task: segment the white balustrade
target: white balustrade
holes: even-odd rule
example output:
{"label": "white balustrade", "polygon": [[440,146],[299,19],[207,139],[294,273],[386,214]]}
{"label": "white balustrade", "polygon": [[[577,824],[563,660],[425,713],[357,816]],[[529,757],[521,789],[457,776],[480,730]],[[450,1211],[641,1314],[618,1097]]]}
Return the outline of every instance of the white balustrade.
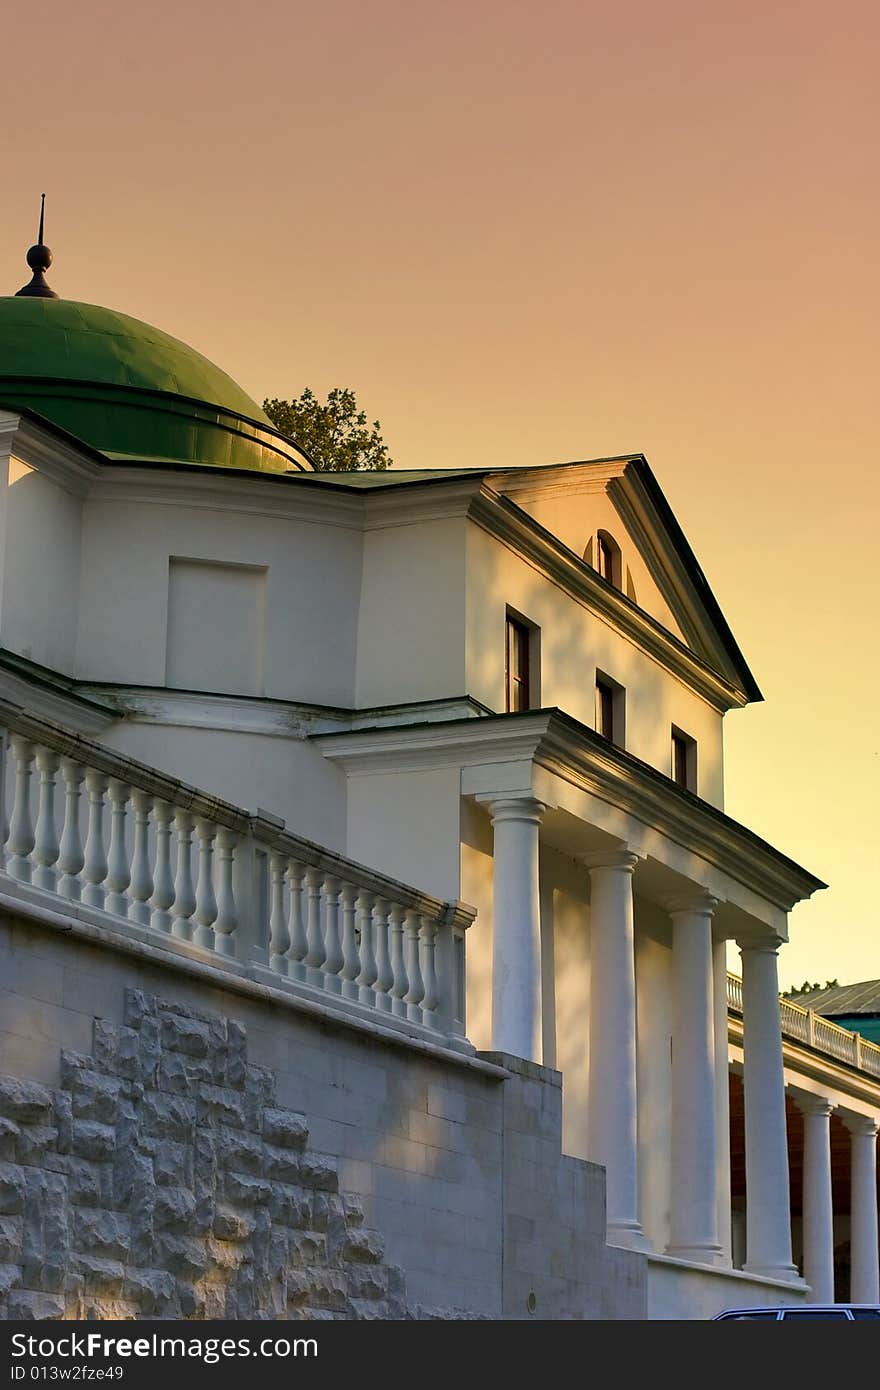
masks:
{"label": "white balustrade", "polygon": [[374,1001],[373,985],[377,974],[373,945],[372,906],[372,895],[365,891],[358,893],[356,908],[356,935],[358,942],[360,965],[360,972],[357,978],[360,1002],[371,1006]]}
{"label": "white balustrade", "polygon": [[107,874],[108,866],[104,842],[104,800],[108,778],[91,767],[86,772],[85,781],[88,794],[88,828],[85,849],[85,860],[83,872],[85,882],[82,892],[82,901],[93,907],[104,907],[105,895],[103,885]]}
{"label": "white balustrade", "polygon": [[286,973],[287,966],[286,959],[290,944],[290,935],[285,912],[284,893],[284,878],[287,865],[284,854],[277,852],[270,856],[270,875],[269,946],[270,954],[269,958],[270,968],[281,973]]}
{"label": "white balustrade", "polygon": [[149,794],[135,788],[132,792],[132,806],[134,817],[134,836],[129,891],[130,901],[128,912],[133,921],[148,925],[150,921],[149,901],[153,893],[154,884],[150,861],[150,813],[152,809],[152,799]]}
{"label": "white balustrade", "polygon": [[333,1007],[409,1031],[421,1029],[463,1047],[463,936],[474,914],[461,905],[444,904],[286,833],[281,822],[253,815],[187,787],[157,771],[36,718],[0,698],[0,829],[9,824],[0,859],[0,889],[81,904],[77,914],[164,946],[326,1001]]}
{"label": "white balustrade", "polygon": [[392,985],[391,989],[392,1011],[396,1017],[406,1017],[407,1008],[405,1001],[408,988],[408,980],[405,963],[404,940],[404,925],[405,913],[403,907],[395,903],[390,910],[390,928]]}
{"label": "white balustrade", "polygon": [[[781,1030],[783,1035],[808,1045],[880,1078],[880,1046],[816,1013],[781,997],[780,1002]],[[742,980],[738,977],[728,973],[728,1007],[735,1012],[742,1013]]]}
{"label": "white balustrade", "polygon": [[301,864],[291,859],[288,863],[289,905],[289,950],[290,972],[294,979],[305,979],[306,967],[304,963],[308,952],[308,940],[304,922],[302,902],[302,887],[305,871]]}
{"label": "white balustrade", "polygon": [[8,858],[7,871],[11,877],[23,882],[30,882],[32,870],[29,856],[34,848],[35,840],[31,806],[31,781],[35,751],[33,745],[26,739],[14,734],[11,740],[11,748],[15,762],[15,785],[9,835],[6,846]]}
{"label": "white balustrade", "polygon": [[329,875],[325,878],[323,889],[325,905],[325,946],[326,954],[324,965],[327,987],[335,994],[341,993],[342,980],[340,974],[344,963],[339,926],[340,896],[340,886],[335,876]]}
{"label": "white balustrade", "polygon": [[156,853],[154,875],[154,889],[150,901],[152,908],[151,925],[159,931],[170,931],[171,925],[170,909],[174,901],[175,894],[171,863],[171,844],[173,811],[171,806],[163,800],[158,800],[154,807],[155,823]]}
{"label": "white balustrade", "polygon": [[392,999],[393,973],[391,965],[388,936],[388,920],[389,904],[383,897],[377,896],[374,903],[373,916],[373,923],[376,963],[376,978],[374,984],[374,989],[376,996],[376,1007],[388,1013],[392,1010]]}
{"label": "white balustrade", "polygon": [[59,763],[58,757],[53,750],[40,747],[36,753],[36,765],[40,775],[38,815],[35,830],[35,841],[33,853],[34,865],[32,880],[35,886],[52,891],[57,887],[57,875],[55,867],[60,851],[55,822],[55,799],[56,779]]}
{"label": "white balustrade", "polygon": [[129,788],[117,779],[110,779],[108,790],[111,811],[110,820],[111,827],[106,884],[108,890],[105,903],[106,910],[119,915],[126,915],[128,907],[126,895],[131,876],[126,844],[126,809],[130,795]]}
{"label": "white balustrade", "polygon": [[61,875],[58,882],[58,891],[62,896],[75,901],[80,899],[82,886],[80,877],[84,864],[84,854],[80,830],[80,803],[84,773],[84,769],[71,759],[62,759],[61,768],[65,786],[64,826],[61,838],[59,856],[57,865]]}
{"label": "white balustrade", "polygon": [[194,940],[200,945],[210,948],[214,947],[214,934],[213,925],[217,916],[217,904],[213,883],[213,849],[216,831],[212,824],[204,818],[198,818],[196,822],[196,831],[199,843],[198,876],[196,892],[195,915],[196,928],[194,934]]}
{"label": "white balustrade", "polygon": [[196,905],[195,892],[192,879],[191,850],[193,823],[191,815],[184,810],[176,810],[174,816],[174,827],[176,838],[176,868],[174,882],[175,895],[170,909],[172,918],[171,932],[174,937],[184,940],[190,940],[192,936],[192,918]]}
{"label": "white balustrade", "polygon": [[359,988],[356,982],[360,971],[360,960],[356,924],[356,905],[358,894],[355,886],[347,882],[342,885],[341,897],[342,909],[342,946],[343,962],[341,973],[343,998],[356,1001],[359,997]]}

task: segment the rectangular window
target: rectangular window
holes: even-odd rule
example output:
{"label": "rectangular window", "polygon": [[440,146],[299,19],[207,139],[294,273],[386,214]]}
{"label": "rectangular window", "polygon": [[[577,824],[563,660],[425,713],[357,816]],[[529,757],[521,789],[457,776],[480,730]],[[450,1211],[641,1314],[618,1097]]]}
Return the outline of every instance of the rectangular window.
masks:
{"label": "rectangular window", "polygon": [[614,740],[614,692],[609,683],[601,678],[597,678],[596,685],[596,732],[613,743]]}
{"label": "rectangular window", "polygon": [[697,748],[696,741],[673,726],[671,744],[671,764],[672,778],[676,785],[693,792],[697,791]]}
{"label": "rectangular window", "polygon": [[508,615],[506,622],[506,712],[520,712],[530,709],[530,647],[531,631],[525,624]]}

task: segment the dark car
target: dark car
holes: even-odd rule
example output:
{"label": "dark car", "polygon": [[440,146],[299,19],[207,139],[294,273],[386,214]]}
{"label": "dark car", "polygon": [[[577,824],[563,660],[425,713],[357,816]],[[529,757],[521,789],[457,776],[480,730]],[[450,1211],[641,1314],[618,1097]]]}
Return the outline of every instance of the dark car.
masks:
{"label": "dark car", "polygon": [[843,1320],[880,1319],[880,1305],[870,1304],[818,1304],[814,1305],[803,1304],[791,1306],[742,1308],[726,1310],[715,1316],[712,1320],[750,1320],[754,1319],[769,1320]]}

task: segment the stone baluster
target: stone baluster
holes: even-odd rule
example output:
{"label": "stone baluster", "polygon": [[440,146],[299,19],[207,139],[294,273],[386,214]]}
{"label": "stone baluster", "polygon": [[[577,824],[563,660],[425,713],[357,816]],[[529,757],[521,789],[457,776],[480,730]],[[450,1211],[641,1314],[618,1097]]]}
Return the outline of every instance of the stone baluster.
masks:
{"label": "stone baluster", "polygon": [[420,958],[424,987],[424,994],[422,1002],[423,1020],[429,1024],[433,1021],[433,1016],[438,1006],[439,998],[435,951],[437,922],[422,915],[420,929]]}
{"label": "stone baluster", "polygon": [[305,959],[307,983],[319,988],[323,985],[323,974],[321,969],[325,959],[325,948],[322,930],[321,893],[323,878],[321,871],[314,868],[307,868],[305,878],[307,897],[307,939],[308,947]]}
{"label": "stone baluster", "polygon": [[218,954],[229,957],[235,955],[235,935],[238,925],[238,914],[234,888],[234,857],[237,838],[233,831],[223,828],[218,831],[216,846],[217,876],[217,916],[214,923],[215,949]]}
{"label": "stone baluster", "polygon": [[372,930],[372,895],[364,890],[358,892],[356,912],[356,930],[359,934],[360,973],[357,978],[360,1002],[372,1006],[375,1002],[375,993],[373,988],[377,975],[376,963],[373,949]]}
{"label": "stone baluster", "polygon": [[200,816],[196,821],[196,830],[199,844],[195,915],[196,928],[194,934],[195,943],[209,949],[214,949],[215,938],[213,925],[217,916],[217,905],[213,877],[214,843],[216,835],[216,829],[212,823]]}
{"label": "stone baluster", "polygon": [[56,863],[60,849],[57,836],[55,813],[55,789],[59,760],[56,752],[39,746],[36,753],[36,764],[40,775],[38,808],[33,855],[34,866],[32,880],[35,886],[51,891],[56,890],[57,880]]}
{"label": "stone baluster", "polygon": [[377,1008],[384,1012],[390,1012],[392,1007],[391,992],[393,980],[388,941],[388,901],[384,898],[378,895],[374,901],[373,919],[376,965],[377,974],[374,984]]}
{"label": "stone baluster", "polygon": [[288,861],[289,907],[289,929],[290,945],[288,955],[289,973],[294,978],[302,981],[305,977],[305,959],[308,953],[308,941],[304,921],[302,903],[302,887],[304,875],[304,867],[294,859]]}
{"label": "stone baluster", "polygon": [[133,788],[131,796],[134,825],[134,837],[130,877],[128,915],[131,920],[143,925],[149,925],[151,918],[149,903],[154,887],[150,862],[149,845],[150,815],[152,808],[152,797],[141,789]]}
{"label": "stone baluster", "polygon": [[90,906],[103,908],[105,899],[104,883],[107,875],[108,867],[104,838],[104,799],[108,781],[105,775],[93,769],[86,769],[85,780],[89,800],[88,819],[83,876],[85,881],[82,891],[82,901]]}
{"label": "stone baluster", "polygon": [[171,917],[170,910],[174,902],[175,894],[171,865],[171,826],[173,815],[173,808],[165,801],[156,801],[154,811],[156,839],[156,854],[153,892],[150,901],[152,909],[151,918],[151,925],[155,929],[167,932],[171,930]]}
{"label": "stone baluster", "polygon": [[406,1017],[407,1010],[405,1000],[409,985],[404,958],[404,923],[405,911],[401,905],[395,903],[390,910],[390,950],[393,981],[391,989],[392,1011],[396,1017]]}
{"label": "stone baluster", "polygon": [[326,957],[324,962],[325,984],[330,991],[337,994],[341,993],[342,981],[339,975],[344,963],[344,958],[340,938],[339,918],[340,900],[340,882],[329,874],[324,880],[323,889],[325,908],[325,939]]}
{"label": "stone baluster", "polygon": [[84,773],[82,767],[73,760],[62,758],[61,769],[65,787],[65,803],[64,820],[57,866],[61,873],[57,889],[58,893],[69,900],[78,901],[81,895],[82,885],[80,876],[84,865],[84,856],[80,831],[80,799]]}
{"label": "stone baluster", "polygon": [[341,974],[343,998],[355,1000],[360,996],[356,981],[360,972],[360,959],[355,925],[357,889],[349,883],[343,883],[342,888],[342,941],[343,963]]}
{"label": "stone baluster", "polygon": [[425,991],[420,962],[420,944],[419,937],[421,924],[419,915],[413,910],[407,910],[405,917],[406,949],[406,968],[408,980],[408,988],[405,1001],[407,1007],[406,1016],[410,1021],[422,1022],[421,1006]]}
{"label": "stone baluster", "polygon": [[6,848],[8,856],[7,871],[10,877],[22,882],[31,882],[30,855],[34,847],[35,840],[31,804],[31,779],[35,752],[33,744],[18,734],[13,734],[10,743],[16,765],[14,799]]}
{"label": "stone baluster", "polygon": [[271,969],[282,974],[287,974],[287,955],[291,943],[284,902],[285,874],[287,863],[285,856],[279,852],[273,852],[270,856],[270,903],[269,926],[269,964]]}
{"label": "stone baluster", "polygon": [[111,779],[108,786],[110,809],[110,844],[108,854],[108,871],[106,881],[107,890],[105,909],[117,915],[126,916],[128,905],[126,894],[131,878],[126,842],[126,809],[130,794],[129,787],[117,779]]}
{"label": "stone baluster", "polygon": [[171,934],[180,939],[189,941],[192,937],[192,918],[196,904],[191,865],[191,844],[193,829],[193,819],[189,812],[177,809],[174,813],[174,824],[177,843],[177,857],[174,883],[175,895],[170,911],[172,915]]}

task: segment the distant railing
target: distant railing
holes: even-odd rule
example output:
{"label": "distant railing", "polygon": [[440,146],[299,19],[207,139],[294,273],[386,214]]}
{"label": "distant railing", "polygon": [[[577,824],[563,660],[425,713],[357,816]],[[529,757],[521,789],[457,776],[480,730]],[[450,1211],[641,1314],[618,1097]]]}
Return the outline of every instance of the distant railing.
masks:
{"label": "distant railing", "polygon": [[0,700],[0,884],[19,897],[76,905],[74,916],[87,916],[179,953],[195,956],[358,1016],[465,1050],[465,933],[475,914],[463,904],[443,902],[287,832],[282,822],[264,813],[250,813]]}
{"label": "distant railing", "polygon": [[[781,1027],[783,1035],[787,1036],[880,1078],[880,1046],[802,1006],[780,996]],[[742,980],[737,976],[728,973],[728,1008],[742,1014]]]}

